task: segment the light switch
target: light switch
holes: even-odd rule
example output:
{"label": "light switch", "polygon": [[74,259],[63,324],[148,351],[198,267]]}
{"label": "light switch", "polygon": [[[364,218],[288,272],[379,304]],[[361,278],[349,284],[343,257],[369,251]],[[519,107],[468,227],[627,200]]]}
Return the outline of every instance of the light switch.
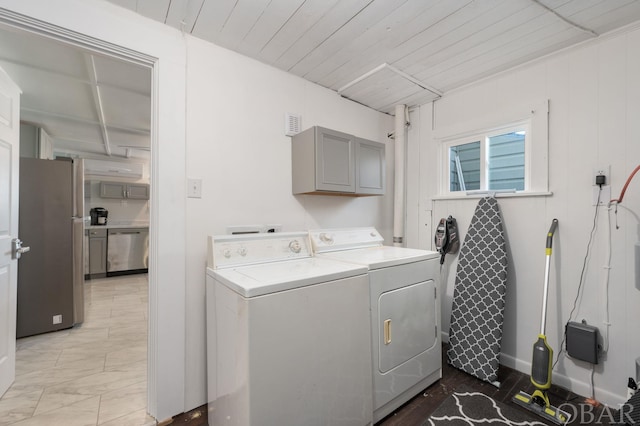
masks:
{"label": "light switch", "polygon": [[187,178],[187,183],[188,186],[187,191],[187,197],[190,198],[201,198],[202,196],[202,179]]}

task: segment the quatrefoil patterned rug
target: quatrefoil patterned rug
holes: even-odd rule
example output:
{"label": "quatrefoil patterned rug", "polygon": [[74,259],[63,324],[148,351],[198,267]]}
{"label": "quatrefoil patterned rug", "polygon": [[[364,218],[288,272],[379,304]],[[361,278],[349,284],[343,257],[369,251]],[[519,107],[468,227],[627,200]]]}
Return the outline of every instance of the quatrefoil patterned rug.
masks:
{"label": "quatrefoil patterned rug", "polygon": [[474,391],[462,385],[458,391],[448,397],[423,424],[423,426],[463,426],[484,425],[499,426],[503,425],[514,426],[547,426],[547,424],[540,421],[527,413],[523,412],[499,402],[482,393]]}

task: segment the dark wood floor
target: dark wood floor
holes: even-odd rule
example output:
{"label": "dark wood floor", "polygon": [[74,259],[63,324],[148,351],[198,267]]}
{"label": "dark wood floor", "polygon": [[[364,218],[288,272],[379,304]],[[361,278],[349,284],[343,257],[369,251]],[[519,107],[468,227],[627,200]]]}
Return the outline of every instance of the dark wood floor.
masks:
{"label": "dark wood floor", "polygon": [[[506,367],[501,366],[498,374],[501,385],[499,389],[491,384],[479,380],[461,371],[451,367],[445,362],[446,346],[443,346],[443,378],[425,390],[401,407],[397,411],[381,421],[376,426],[406,426],[421,425],[438,406],[462,384],[520,410],[527,411],[510,401],[513,395],[521,390],[530,394],[535,390],[530,382],[529,376]],[[605,406],[591,407],[586,406],[585,398],[553,385],[548,394],[552,404],[556,406],[567,403],[575,407],[574,413],[586,413],[590,411],[592,415],[588,414],[575,416],[570,425],[590,424],[609,425],[615,424],[609,420],[616,414]],[[199,426],[207,425],[207,406],[205,405],[191,411],[174,417],[171,422],[163,424]]]}
{"label": "dark wood floor", "polygon": [[[532,394],[535,389],[531,382],[529,376],[507,367],[501,366],[498,373],[499,388],[452,367],[446,361],[446,346],[443,346],[443,378],[428,388],[401,407],[398,411],[379,422],[376,426],[398,426],[421,425],[447,397],[456,391],[461,385],[465,385],[494,399],[522,411],[527,412],[526,410],[511,401],[513,395],[521,391]],[[548,392],[551,404],[557,407],[565,403],[574,407],[574,413],[589,412],[593,414],[592,422],[589,414],[582,415],[578,414],[569,424],[574,425],[589,424],[610,425],[609,418],[616,414],[604,406],[580,406],[585,403],[585,398],[554,385]],[[552,425],[554,424],[536,416],[536,420]]]}

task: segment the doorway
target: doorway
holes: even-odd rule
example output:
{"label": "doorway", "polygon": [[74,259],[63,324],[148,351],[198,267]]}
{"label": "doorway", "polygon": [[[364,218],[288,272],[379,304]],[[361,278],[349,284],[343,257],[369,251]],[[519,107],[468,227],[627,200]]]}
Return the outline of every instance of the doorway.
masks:
{"label": "doorway", "polygon": [[[111,292],[110,319],[115,312],[118,321],[126,323],[117,331],[110,327],[95,326],[99,323],[100,310],[95,310],[92,318],[86,318],[83,325],[42,337],[38,336],[22,339],[17,350],[24,349],[23,363],[16,366],[17,375],[28,374],[14,389],[10,389],[4,397],[15,404],[5,416],[17,421],[37,416],[55,417],[67,414],[76,418],[80,410],[100,409],[101,399],[110,391],[114,396],[111,402],[132,402],[126,396],[141,390],[140,360],[143,351],[145,365],[142,369],[144,384],[143,411],[147,412],[147,344],[127,347],[128,339],[120,339],[122,348],[104,351],[98,347],[114,333],[127,333],[127,317],[120,308],[131,302],[127,299],[132,293],[146,302],[143,312],[136,308],[145,324],[149,321],[149,285],[148,275],[128,276],[92,282],[84,289],[90,293],[87,302],[106,306],[104,300],[96,296]],[[105,116],[106,112],[97,99],[109,91],[91,93],[96,105],[102,145],[90,142],[90,129],[94,123],[87,117],[77,117],[69,113],[54,112],[53,116],[58,122],[58,128],[54,124],[50,133],[55,151],[64,156],[100,158],[100,148],[113,157],[134,161],[136,151],[145,154],[147,164],[151,165],[151,142],[150,123],[145,147],[143,140],[146,136],[138,127],[120,126],[110,129]],[[136,54],[122,55],[123,49],[89,48],[70,43],[56,36],[55,32],[39,31],[25,31],[14,26],[0,25],[4,40],[11,40],[17,43],[17,51],[25,52],[25,45],[35,43],[37,54],[44,58],[55,58],[58,48],[70,49],[86,56],[81,65],[90,73],[89,78],[81,83],[90,92],[100,85],[115,90],[126,91],[127,87],[118,87],[117,81],[98,81],[96,71],[101,62],[117,66],[119,61],[128,68],[133,64],[147,72],[151,82],[152,62],[135,59]],[[42,102],[43,108],[34,107],[34,97],[43,98],[51,87],[44,86],[42,77],[49,69],[40,63],[23,58],[0,57],[0,64],[21,86],[18,68],[27,69],[25,73],[40,77],[34,85],[39,90],[25,91],[23,97],[27,106],[25,113],[31,123],[46,124],[47,101]],[[97,424],[117,423],[130,413],[111,407],[101,413]],[[76,137],[59,137],[60,145],[56,148],[56,133],[61,121],[71,122],[78,128]],[[115,139],[107,134],[112,129],[122,142],[127,131],[132,134],[131,142],[107,145]],[[147,342],[149,325],[145,326],[144,336],[139,336],[139,327],[134,331],[129,323],[129,336]],[[67,69],[53,69],[60,81],[74,79]],[[128,392],[113,388],[129,381]],[[151,87],[149,89],[149,118],[152,110]],[[138,363],[134,372],[129,368],[131,364],[122,360]],[[70,61],[59,61],[58,65],[70,66]],[[76,387],[71,390],[68,385],[73,382]],[[10,53],[10,49],[3,49],[3,54]],[[134,91],[132,97],[142,95]],[[154,230],[149,229],[153,239]],[[64,346],[71,341],[72,346]]]}

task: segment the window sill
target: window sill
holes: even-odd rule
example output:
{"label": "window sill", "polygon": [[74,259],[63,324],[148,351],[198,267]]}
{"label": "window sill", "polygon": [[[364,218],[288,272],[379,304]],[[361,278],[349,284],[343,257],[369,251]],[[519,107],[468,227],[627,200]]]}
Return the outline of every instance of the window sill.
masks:
{"label": "window sill", "polygon": [[[455,194],[439,195],[431,197],[432,201],[449,200],[477,199],[486,197],[493,193],[490,191],[482,191],[475,193],[470,193],[462,192],[459,194]],[[496,192],[493,196],[497,198],[510,198],[533,197],[551,196],[554,193],[549,192],[523,191],[521,192],[514,192],[504,193]]]}

